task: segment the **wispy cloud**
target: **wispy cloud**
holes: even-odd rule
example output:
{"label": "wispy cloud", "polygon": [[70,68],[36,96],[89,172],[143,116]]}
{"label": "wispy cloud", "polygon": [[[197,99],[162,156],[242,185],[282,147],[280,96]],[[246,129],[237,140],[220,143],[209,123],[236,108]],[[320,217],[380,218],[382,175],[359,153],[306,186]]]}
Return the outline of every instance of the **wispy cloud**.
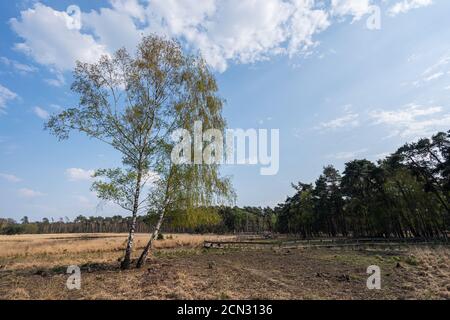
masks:
{"label": "wispy cloud", "polygon": [[95,170],[87,170],[79,168],[70,168],[66,170],[66,175],[69,181],[89,181],[93,179],[93,176],[95,172]]}
{"label": "wispy cloud", "polygon": [[45,196],[45,194],[41,192],[26,188],[21,188],[23,189],[19,189],[18,192],[19,195],[24,198],[35,198]]}
{"label": "wispy cloud", "polygon": [[365,149],[361,149],[352,151],[346,151],[340,152],[333,154],[328,155],[327,158],[330,158],[340,160],[345,160],[354,159],[358,157],[358,156],[367,152],[368,150],[367,148],[363,148]]}
{"label": "wispy cloud", "polygon": [[448,52],[442,56],[434,63],[427,68],[420,76],[420,78],[413,82],[412,81],[412,85],[416,87],[420,87],[426,85],[435,81],[444,79],[450,71],[449,67],[450,61],[450,53]]}
{"label": "wispy cloud", "polygon": [[450,62],[450,54],[448,51],[447,53],[440,57],[437,62],[436,62],[424,71],[424,75],[434,74],[442,72],[446,65],[447,66]]}
{"label": "wispy cloud", "polygon": [[411,104],[395,110],[379,110],[370,112],[370,117],[374,120],[374,124],[384,125],[391,129],[390,137],[398,136],[408,138],[416,138],[429,135],[440,130],[447,130],[450,126],[450,113],[445,113],[443,107],[439,106],[424,106],[416,104]]}
{"label": "wispy cloud", "polygon": [[350,112],[342,116],[329,121],[320,123],[320,125],[316,127],[316,129],[323,130],[335,129],[344,128],[352,128],[357,127],[360,125],[359,116],[358,114]]}
{"label": "wispy cloud", "polygon": [[47,120],[49,117],[49,113],[45,110],[37,106],[33,108],[33,112],[40,118],[44,120]]}
{"label": "wispy cloud", "polygon": [[53,78],[44,79],[45,82],[49,85],[55,87],[61,87],[65,85],[65,79],[62,73],[60,72],[55,72],[55,77]]}
{"label": "wispy cloud", "polygon": [[0,173],[0,178],[1,178],[9,182],[16,183],[21,182],[22,180],[22,179],[12,174]]}
{"label": "wispy cloud", "polygon": [[36,67],[21,63],[17,61],[9,59],[5,57],[0,57],[0,62],[4,65],[12,68],[16,71],[22,74],[25,74],[37,72],[38,70]]}
{"label": "wispy cloud", "polygon": [[424,81],[428,82],[439,78],[443,76],[446,73],[442,72],[437,72],[433,74],[432,74],[429,76],[424,78]]}
{"label": "wispy cloud", "polygon": [[18,98],[18,95],[0,84],[0,114],[5,113],[5,110],[8,102],[14,100]]}
{"label": "wispy cloud", "polygon": [[360,0],[356,1],[352,0],[332,0],[331,5],[332,13],[339,16],[353,16],[354,21],[360,20],[364,16],[370,12],[372,4],[370,0]]}
{"label": "wispy cloud", "polygon": [[432,4],[434,2],[431,0],[403,0],[396,3],[388,9],[388,14],[391,16],[395,16],[402,13],[405,13],[413,9],[415,9],[428,6]]}

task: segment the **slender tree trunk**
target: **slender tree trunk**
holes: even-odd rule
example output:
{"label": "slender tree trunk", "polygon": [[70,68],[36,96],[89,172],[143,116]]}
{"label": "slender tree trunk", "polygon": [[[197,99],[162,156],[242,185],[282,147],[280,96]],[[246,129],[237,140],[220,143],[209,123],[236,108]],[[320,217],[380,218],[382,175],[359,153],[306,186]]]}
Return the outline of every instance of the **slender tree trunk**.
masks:
{"label": "slender tree trunk", "polygon": [[165,208],[161,211],[158,222],[152,235],[151,236],[149,241],[141,255],[137,263],[137,268],[140,268],[145,265],[150,249],[152,249],[153,243],[158,237],[164,218],[165,214]]}
{"label": "slender tree trunk", "polygon": [[171,181],[172,181],[173,167],[171,167],[167,183],[165,190],[165,196],[159,217],[159,219],[152,235],[151,236],[149,241],[143,251],[139,259],[137,264],[137,268],[141,268],[146,262],[148,255],[149,252],[152,248],[154,240],[156,240],[159,234],[167,209],[170,197],[169,193]]}
{"label": "slender tree trunk", "polygon": [[134,244],[134,238],[136,227],[138,208],[139,210],[139,204],[140,192],[142,176],[142,170],[139,170],[136,185],[132,215],[132,219],[130,228],[129,233],[124,259],[121,264],[121,269],[124,270],[129,269],[131,264],[131,256]]}

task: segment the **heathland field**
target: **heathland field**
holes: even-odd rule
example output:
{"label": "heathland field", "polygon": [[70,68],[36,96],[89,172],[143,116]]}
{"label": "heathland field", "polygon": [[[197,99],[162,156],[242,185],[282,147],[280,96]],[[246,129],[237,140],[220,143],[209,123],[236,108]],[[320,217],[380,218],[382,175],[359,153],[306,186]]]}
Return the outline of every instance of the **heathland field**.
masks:
{"label": "heathland field", "polygon": [[[205,240],[233,241],[236,236],[196,235],[174,234],[156,242],[154,254],[145,268],[120,271],[119,263],[126,238],[126,234],[73,234],[69,235],[25,235],[0,237],[0,299],[415,299],[419,298],[434,299],[450,299],[450,248],[441,246],[407,246],[400,248],[288,248],[273,246],[212,249],[202,248]],[[81,268],[82,282],[80,290],[68,291],[66,284],[68,277],[66,268],[71,265],[77,265]],[[366,286],[367,268],[370,264],[381,267],[381,290],[368,290]],[[140,249],[147,240],[147,235],[138,234],[137,245]]]}

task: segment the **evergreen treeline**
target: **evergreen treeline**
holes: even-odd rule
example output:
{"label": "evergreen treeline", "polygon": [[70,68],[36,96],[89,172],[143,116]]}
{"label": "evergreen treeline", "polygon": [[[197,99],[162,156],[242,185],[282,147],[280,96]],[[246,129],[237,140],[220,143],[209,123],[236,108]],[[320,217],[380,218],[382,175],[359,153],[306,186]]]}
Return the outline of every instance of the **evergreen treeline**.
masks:
{"label": "evergreen treeline", "polygon": [[275,209],[277,216],[277,228],[278,232],[300,234],[306,237],[311,237],[324,235],[333,236],[376,237],[418,237],[429,238],[446,237],[450,224],[450,130],[446,133],[438,133],[430,139],[422,139],[417,142],[406,144],[391,155],[375,164],[367,160],[355,160],[347,163],[342,175],[332,166],[327,166],[314,184],[299,183],[293,186],[297,193]]}
{"label": "evergreen treeline", "polygon": [[[299,183],[293,186],[296,192],[283,203],[278,205],[275,209],[255,207],[226,207],[214,208],[216,218],[207,221],[203,224],[194,223],[192,227],[181,219],[168,217],[162,232],[213,233],[259,233],[267,231],[302,235],[303,237],[336,236],[369,237],[411,237],[434,238],[447,237],[450,225],[450,131],[436,134],[430,139],[422,139],[413,143],[406,144],[388,157],[375,163],[367,160],[356,160],[346,163],[342,174],[331,165],[324,168],[323,172],[313,184]],[[61,219],[56,222],[45,219],[40,222],[30,223],[25,216],[20,224],[10,219],[0,219],[0,234],[40,233],[117,233],[128,232],[132,218],[119,216],[109,217],[89,217],[79,216],[73,221]],[[138,218],[136,232],[149,233],[154,222],[152,215]],[[183,215],[176,214],[172,217],[178,217]]]}
{"label": "evergreen treeline", "polygon": [[[117,216],[111,217],[86,217],[81,215],[71,221],[67,218],[62,218],[57,221],[51,221],[47,218],[45,218],[39,222],[29,222],[28,217],[21,218],[21,224],[11,219],[0,219],[0,234],[12,235],[13,234],[43,234],[66,233],[117,233],[128,232],[130,222],[132,218],[128,217]],[[139,217],[137,232],[148,232],[151,230],[145,222],[145,218]]]}
{"label": "evergreen treeline", "polygon": [[[171,221],[170,215],[168,218],[168,223],[164,226],[162,231],[168,233],[240,233],[244,232],[253,233],[260,233],[264,231],[273,231],[276,223],[276,217],[273,209],[269,208],[246,207],[242,208],[236,207],[223,207],[214,209],[217,213],[216,223],[195,224],[195,227],[190,227],[177,221]],[[132,218],[119,216],[109,217],[86,217],[81,215],[72,221],[67,218],[62,218],[57,221],[51,221],[46,218],[39,222],[30,222],[27,216],[22,218],[20,223],[10,219],[0,219],[0,234],[12,235],[15,234],[41,234],[64,233],[123,233],[128,232],[129,226]],[[154,217],[138,217],[136,233],[149,233],[154,222]]]}

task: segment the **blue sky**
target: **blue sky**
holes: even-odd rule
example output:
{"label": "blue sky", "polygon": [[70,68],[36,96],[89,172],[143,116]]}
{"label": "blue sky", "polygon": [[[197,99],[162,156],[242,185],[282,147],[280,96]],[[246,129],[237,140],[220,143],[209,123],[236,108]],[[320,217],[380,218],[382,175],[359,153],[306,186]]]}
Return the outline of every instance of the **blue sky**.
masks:
{"label": "blue sky", "polygon": [[[89,173],[94,169],[120,166],[120,157],[111,147],[75,134],[69,141],[59,142],[42,129],[47,115],[77,104],[77,97],[70,92],[71,70],[76,59],[94,61],[101,53],[109,53],[122,46],[132,49],[142,34],[154,32],[178,38],[188,50],[200,50],[216,74],[221,94],[227,101],[224,112],[230,128],[263,128],[280,130],[280,170],[276,176],[260,176],[259,166],[232,166],[223,168],[224,174],[232,175],[239,205],[273,206],[292,193],[290,182],[313,182],[325,164],[333,164],[340,169],[352,158],[378,159],[406,142],[450,127],[450,2],[445,0],[336,0],[324,1],[302,0],[230,1],[218,0],[150,0],[73,1],[57,0],[51,1],[0,1],[0,217],[19,218],[26,215],[35,220],[44,217],[74,217],[79,214],[92,215],[126,214],[115,207],[100,202],[90,191]],[[380,30],[368,28],[367,22],[380,9]],[[73,11],[65,12],[71,4],[80,7],[80,20]]]}

